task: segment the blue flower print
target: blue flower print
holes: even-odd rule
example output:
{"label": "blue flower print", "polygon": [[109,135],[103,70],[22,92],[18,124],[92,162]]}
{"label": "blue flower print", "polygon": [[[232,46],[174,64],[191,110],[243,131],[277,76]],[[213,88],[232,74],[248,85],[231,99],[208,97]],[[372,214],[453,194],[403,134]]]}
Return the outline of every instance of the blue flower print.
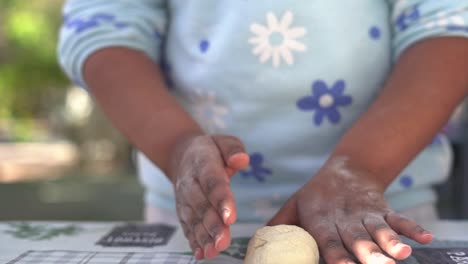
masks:
{"label": "blue flower print", "polygon": [[379,40],[381,37],[381,32],[380,28],[376,26],[372,26],[369,30],[369,35],[372,39],[377,40]]}
{"label": "blue flower print", "polygon": [[442,144],[442,138],[440,137],[442,137],[439,133],[433,140],[430,144],[430,146],[434,146]]}
{"label": "blue flower print", "polygon": [[447,30],[452,31],[464,31],[468,33],[468,26],[451,25],[450,25],[448,27],[447,25]]}
{"label": "blue flower print", "polygon": [[207,40],[202,40],[201,42],[200,40],[199,48],[202,53],[206,53],[208,50],[210,46],[210,42]]}
{"label": "blue flower print", "polygon": [[172,89],[174,86],[174,82],[172,78],[172,66],[164,57],[160,62],[160,68],[163,74],[167,88]]}
{"label": "blue flower print", "polygon": [[316,125],[321,125],[325,116],[327,117],[331,123],[336,124],[340,121],[341,117],[337,107],[349,106],[352,102],[352,97],[344,94],[346,84],[343,80],[339,80],[329,89],[324,81],[318,80],[312,84],[312,95],[303,97],[297,101],[298,108],[304,111],[315,111],[314,121]]}
{"label": "blue flower print", "polygon": [[101,13],[90,16],[88,19],[78,18],[71,19],[66,15],[64,15],[64,24],[65,28],[70,29],[74,29],[76,34],[78,34],[90,29],[98,26],[102,23],[110,23],[117,29],[122,29],[128,26],[126,23],[122,22],[116,21],[114,15]]}
{"label": "blue flower print", "polygon": [[86,86],[78,79],[72,79],[72,83],[81,88],[85,88]]}
{"label": "blue flower print", "polygon": [[255,152],[250,155],[250,170],[244,170],[240,171],[240,173],[244,178],[251,177],[255,178],[258,182],[264,182],[266,179],[266,177],[271,175],[272,174],[272,170],[268,168],[263,167],[263,163],[264,159],[263,155],[261,153]]}
{"label": "blue flower print", "polygon": [[128,25],[127,23],[121,22],[115,22],[114,25],[116,29],[122,29],[127,27]]}
{"label": "blue flower print", "polygon": [[413,7],[403,12],[397,17],[395,21],[395,26],[399,29],[397,30],[403,31],[407,29],[411,23],[417,21],[420,17],[419,5],[414,5]]}
{"label": "blue flower print", "polygon": [[156,40],[161,41],[163,39],[163,35],[157,28],[154,32],[154,37]]}
{"label": "blue flower print", "polygon": [[414,182],[413,178],[411,176],[407,175],[404,175],[400,177],[399,182],[400,185],[405,188],[411,188],[413,186]]}

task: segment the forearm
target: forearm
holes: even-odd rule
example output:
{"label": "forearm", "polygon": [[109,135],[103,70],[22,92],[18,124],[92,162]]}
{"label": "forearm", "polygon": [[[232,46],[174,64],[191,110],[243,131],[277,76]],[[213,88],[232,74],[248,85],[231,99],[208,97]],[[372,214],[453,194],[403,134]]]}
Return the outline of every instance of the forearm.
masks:
{"label": "forearm", "polygon": [[84,66],[84,77],[90,89],[96,100],[113,123],[132,143],[142,151],[170,177],[169,168],[169,157],[177,142],[188,135],[202,133],[201,129],[193,120],[178,104],[170,94],[165,86],[159,67],[142,53],[124,48],[107,48],[98,51],[89,57]]}
{"label": "forearm", "polygon": [[368,110],[352,127],[345,135],[336,147],[332,157],[346,157],[348,166],[352,168],[363,168],[375,175],[377,181],[383,188],[387,187],[404,167],[429,143],[449,118],[451,113],[466,95],[468,91],[468,40],[460,38],[439,38],[425,40],[408,49],[399,60],[380,94]]}

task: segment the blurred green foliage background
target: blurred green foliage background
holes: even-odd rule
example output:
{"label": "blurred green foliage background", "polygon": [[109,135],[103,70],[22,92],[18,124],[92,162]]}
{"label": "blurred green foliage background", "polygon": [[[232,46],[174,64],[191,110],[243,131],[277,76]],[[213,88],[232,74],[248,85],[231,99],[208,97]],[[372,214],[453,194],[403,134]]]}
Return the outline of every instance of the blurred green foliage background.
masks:
{"label": "blurred green foliage background", "polygon": [[49,220],[53,219],[68,220],[93,220],[140,219],[142,207],[141,199],[142,193],[130,162],[130,148],[126,140],[115,130],[102,113],[94,104],[86,92],[72,85],[59,67],[56,51],[60,27],[63,0],[0,0],[0,210],[0,220]]}
{"label": "blurred green foliage background", "polygon": [[45,117],[50,111],[54,101],[62,99],[68,81],[58,66],[56,56],[56,48],[59,28],[61,21],[61,12],[62,0],[0,0],[0,119],[14,120],[16,138],[26,140],[31,127],[31,119]]}

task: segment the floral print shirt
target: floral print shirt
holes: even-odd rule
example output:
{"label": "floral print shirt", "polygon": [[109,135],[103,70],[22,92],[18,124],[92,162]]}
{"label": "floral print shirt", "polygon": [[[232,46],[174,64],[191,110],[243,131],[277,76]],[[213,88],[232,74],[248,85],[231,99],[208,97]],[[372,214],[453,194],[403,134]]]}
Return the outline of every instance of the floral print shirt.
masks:
{"label": "floral print shirt", "polygon": [[[321,1],[183,0],[68,0],[65,5],[59,46],[60,62],[71,79],[86,87],[82,74],[83,63],[92,52],[110,46],[122,46],[142,51],[159,64],[166,78],[166,85],[180,103],[207,132],[235,135],[243,141],[251,157],[251,165],[232,179],[232,187],[236,197],[241,219],[265,219],[318,170],[342,135],[366,110],[382,87],[393,65],[403,51],[413,44],[426,38],[442,36],[457,36],[468,37],[468,0],[326,0]],[[387,190],[388,200],[397,210],[436,200],[430,185],[445,180],[450,171],[451,153],[446,137],[439,135],[401,174]],[[170,208],[174,206],[172,188],[162,172],[142,156],[139,164],[142,180],[147,190],[147,202],[153,205]]]}

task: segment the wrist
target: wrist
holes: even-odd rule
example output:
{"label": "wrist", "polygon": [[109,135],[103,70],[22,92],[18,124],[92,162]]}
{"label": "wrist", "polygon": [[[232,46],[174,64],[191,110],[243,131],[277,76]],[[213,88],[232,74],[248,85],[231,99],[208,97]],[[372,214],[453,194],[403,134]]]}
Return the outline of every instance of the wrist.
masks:
{"label": "wrist", "polygon": [[383,176],[377,172],[373,171],[367,167],[357,160],[349,156],[345,155],[332,155],[323,166],[322,171],[324,173],[318,173],[327,179],[325,180],[332,180],[336,182],[336,184],[342,184],[347,185],[352,182],[359,182],[359,183],[371,185],[383,193],[391,182],[386,176]]}
{"label": "wrist", "polygon": [[186,150],[190,145],[196,137],[205,135],[203,131],[199,130],[195,130],[193,131],[188,131],[181,133],[176,137],[168,154],[169,159],[168,170],[166,173],[170,181],[175,185],[177,178],[177,169],[179,165],[183,158],[183,156]]}

